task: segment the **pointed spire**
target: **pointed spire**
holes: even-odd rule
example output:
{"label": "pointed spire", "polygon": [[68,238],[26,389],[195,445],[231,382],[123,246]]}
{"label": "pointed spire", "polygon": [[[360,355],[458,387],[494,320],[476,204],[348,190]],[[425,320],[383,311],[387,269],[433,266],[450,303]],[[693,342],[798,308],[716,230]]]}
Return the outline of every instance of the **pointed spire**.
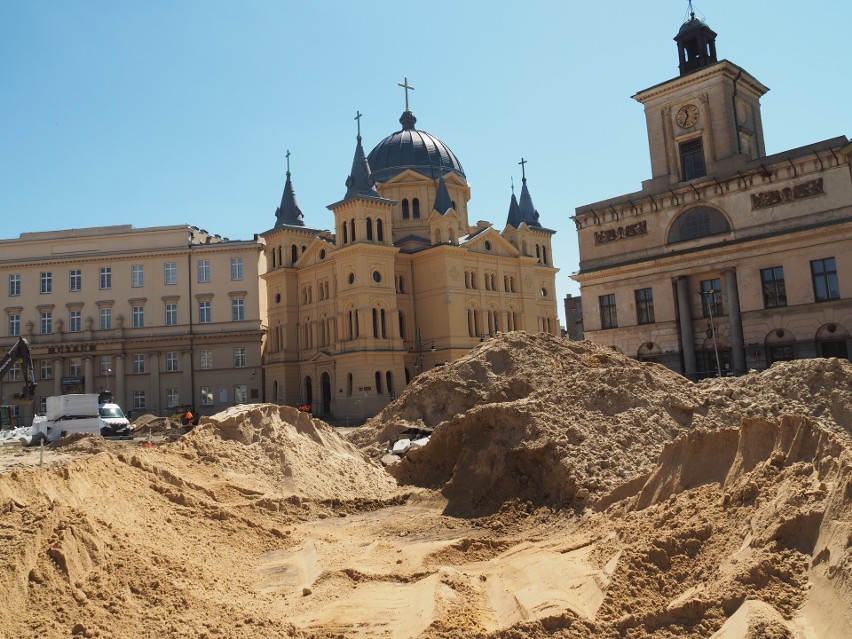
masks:
{"label": "pointed spire", "polygon": [[281,202],[275,213],[276,217],[276,221],[275,228],[286,226],[304,226],[303,218],[304,216],[297,203],[291,180],[291,176],[289,162],[290,153],[287,149],[286,155],[287,165],[286,180]]}
{"label": "pointed spire", "polygon": [[533,204],[527,185],[527,180],[525,176],[525,165],[527,161],[522,158],[521,163],[523,176],[521,194],[519,204],[518,227],[521,223],[525,223],[530,227],[540,227],[541,225],[538,221],[539,215]]}
{"label": "pointed spire", "polygon": [[356,117],[358,121],[358,127],[357,144],[353,160],[352,169],[346,181],[347,192],[344,199],[346,200],[358,196],[365,196],[374,197],[379,196],[372,178],[368,162],[362,146],[362,139],[360,133],[360,118],[361,116],[360,111]]}
{"label": "pointed spire", "polygon": [[443,177],[442,176],[439,180],[435,203],[433,209],[443,216],[451,209],[455,207],[450,196]]}
{"label": "pointed spire", "polygon": [[518,228],[520,224],[520,212],[517,198],[512,188],[512,192],[509,210],[506,224],[514,228]]}

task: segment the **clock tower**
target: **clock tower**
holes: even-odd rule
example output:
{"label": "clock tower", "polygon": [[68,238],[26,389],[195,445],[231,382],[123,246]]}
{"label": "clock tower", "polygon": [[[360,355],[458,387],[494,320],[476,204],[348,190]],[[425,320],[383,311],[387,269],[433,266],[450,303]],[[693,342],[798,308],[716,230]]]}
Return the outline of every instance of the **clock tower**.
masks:
{"label": "clock tower", "polygon": [[674,39],[678,49],[680,76],[639,92],[632,97],[644,105],[651,157],[652,177],[649,185],[665,188],[740,165],[765,155],[759,99],[769,90],[742,68],[726,60],[717,61],[715,43],[716,33],[691,11],[690,18],[682,26]]}

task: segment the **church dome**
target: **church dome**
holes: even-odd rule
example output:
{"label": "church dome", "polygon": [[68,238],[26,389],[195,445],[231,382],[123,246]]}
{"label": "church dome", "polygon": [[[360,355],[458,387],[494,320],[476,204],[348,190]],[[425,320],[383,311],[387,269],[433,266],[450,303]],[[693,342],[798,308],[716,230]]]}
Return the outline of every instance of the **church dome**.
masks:
{"label": "church dome", "polygon": [[415,129],[416,118],[411,111],[406,110],[399,119],[403,129],[390,135],[377,144],[367,157],[373,179],[378,182],[386,182],[406,170],[412,170],[432,179],[440,178],[452,172],[466,179],[460,162],[451,149],[439,139],[424,131]]}

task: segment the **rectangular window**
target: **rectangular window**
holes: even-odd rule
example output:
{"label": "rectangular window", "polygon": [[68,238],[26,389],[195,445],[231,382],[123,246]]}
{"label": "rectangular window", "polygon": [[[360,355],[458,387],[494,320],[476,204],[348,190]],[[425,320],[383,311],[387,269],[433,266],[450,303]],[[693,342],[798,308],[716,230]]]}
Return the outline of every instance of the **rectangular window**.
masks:
{"label": "rectangular window", "polygon": [[213,352],[210,350],[202,350],[200,356],[200,369],[212,369],[213,365]]}
{"label": "rectangular window", "polygon": [[132,306],[132,327],[137,328],[144,327],[144,306]]}
{"label": "rectangular window", "polygon": [[825,259],[810,261],[814,292],[815,301],[825,301],[839,299],[839,283],[835,260],[834,258],[825,258]]}
{"label": "rectangular window", "polygon": [[166,353],[166,372],[175,372],[179,370],[178,365],[178,352],[171,351]]}
{"label": "rectangular window", "polygon": [[682,180],[685,181],[704,176],[706,175],[706,169],[704,160],[702,142],[701,138],[697,138],[680,144],[680,152],[682,171]]}
{"label": "rectangular window", "polygon": [[615,295],[613,293],[599,297],[599,303],[601,319],[601,328],[604,329],[615,328],[618,326],[617,319]]}
{"label": "rectangular window", "polygon": [[40,326],[41,334],[48,334],[52,333],[52,312],[42,312],[40,315]]}
{"label": "rectangular window", "polygon": [[177,304],[173,303],[167,303],[165,306],[165,326],[173,326],[177,325]]}
{"label": "rectangular window", "polygon": [[175,285],[177,282],[177,272],[176,263],[172,262],[173,263],[164,263],[164,285]]}
{"label": "rectangular window", "polygon": [[770,308],[783,307],[787,306],[785,282],[783,267],[772,267],[760,270],[764,308]]}
{"label": "rectangular window", "polygon": [[244,310],[245,308],[243,299],[232,299],[232,321],[240,321],[245,319],[245,315]]}
{"label": "rectangular window", "polygon": [[132,374],[141,374],[145,372],[145,354],[132,354]]}
{"label": "rectangular window", "polygon": [[143,265],[131,265],[131,286],[134,288],[139,288],[144,286],[144,269]]}
{"label": "rectangular window", "polygon": [[69,312],[69,332],[79,332],[82,330],[82,326],[81,311],[77,310],[73,310]]}
{"label": "rectangular window", "polygon": [[40,379],[45,380],[52,379],[53,375],[52,368],[52,362],[49,360],[41,360],[40,365]]}
{"label": "rectangular window", "polygon": [[99,324],[100,330],[110,330],[112,327],[112,321],[111,308],[101,308],[99,314]]}
{"label": "rectangular window", "polygon": [[242,258],[236,257],[231,259],[231,280],[235,281],[239,281],[243,280],[244,274],[243,262]]}
{"label": "rectangular window", "polygon": [[247,403],[248,399],[247,386],[243,384],[239,384],[234,386],[234,400],[235,404]]}
{"label": "rectangular window", "polygon": [[770,363],[773,363],[777,361],[790,361],[795,360],[795,350],[793,344],[782,344],[780,345],[770,346],[768,355]]}
{"label": "rectangular window", "polygon": [[82,364],[80,358],[75,358],[70,360],[69,365],[69,375],[72,377],[78,377],[82,376]]}
{"label": "rectangular window", "polygon": [[174,408],[180,404],[180,398],[179,389],[175,388],[166,388],[167,404],[167,408]]}
{"label": "rectangular window", "polygon": [[41,272],[40,277],[40,292],[43,294],[47,294],[52,292],[52,272]]}
{"label": "rectangular window", "polygon": [[101,356],[100,361],[100,371],[101,375],[108,376],[112,373],[112,356],[107,355],[105,356]]}
{"label": "rectangular window", "polygon": [[211,301],[199,301],[199,323],[211,323]]}
{"label": "rectangular window", "polygon": [[8,382],[16,382],[21,381],[22,377],[22,372],[21,365],[18,361],[12,365],[8,372]]}
{"label": "rectangular window", "polygon": [[635,289],[635,296],[638,324],[651,324],[655,322],[653,298],[653,292],[651,288]]}
{"label": "rectangular window", "polygon": [[81,291],[82,287],[82,274],[81,270],[77,269],[73,269],[69,271],[69,291],[74,292]]}
{"label": "rectangular window", "polygon": [[245,347],[237,347],[233,349],[233,359],[235,368],[241,368],[246,366],[246,351]]}
{"label": "rectangular window", "polygon": [[213,406],[213,391],[211,386],[201,386],[201,406]]}
{"label": "rectangular window", "polygon": [[147,408],[146,395],[145,390],[134,390],[132,394],[133,400],[133,411],[143,410]]}
{"label": "rectangular window", "polygon": [[715,279],[700,281],[700,292],[701,296],[703,317],[716,317],[723,314],[723,310],[720,279]]}
{"label": "rectangular window", "polygon": [[21,278],[20,274],[9,274],[9,296],[13,297],[20,296],[21,292]]}
{"label": "rectangular window", "polygon": [[20,314],[10,314],[8,317],[8,336],[20,336]]}
{"label": "rectangular window", "polygon": [[101,267],[99,274],[99,289],[104,290],[111,289],[111,267]]}
{"label": "rectangular window", "polygon": [[210,282],[210,261],[206,259],[202,260],[197,260],[197,275],[199,283],[205,283]]}

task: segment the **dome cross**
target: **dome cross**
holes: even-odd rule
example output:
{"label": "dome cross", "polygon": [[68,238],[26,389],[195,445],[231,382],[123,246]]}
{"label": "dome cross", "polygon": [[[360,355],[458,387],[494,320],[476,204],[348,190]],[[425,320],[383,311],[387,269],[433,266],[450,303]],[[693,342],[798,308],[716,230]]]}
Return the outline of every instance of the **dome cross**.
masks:
{"label": "dome cross", "polygon": [[404,79],[404,83],[398,83],[398,86],[404,88],[405,92],[405,110],[407,111],[409,110],[408,91],[411,90],[415,90],[415,88],[409,85],[407,79],[407,75]]}

